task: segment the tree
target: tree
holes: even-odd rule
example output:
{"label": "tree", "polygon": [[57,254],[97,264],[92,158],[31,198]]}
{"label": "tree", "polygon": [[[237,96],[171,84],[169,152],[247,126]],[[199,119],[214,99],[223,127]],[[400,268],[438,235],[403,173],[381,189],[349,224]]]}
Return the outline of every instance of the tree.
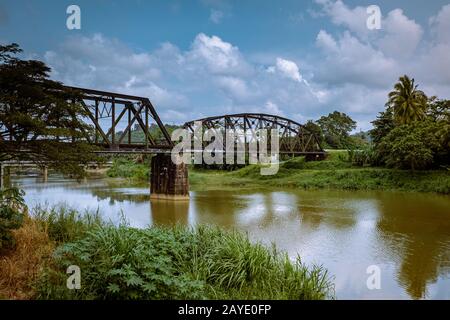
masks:
{"label": "tree", "polygon": [[49,79],[50,68],[40,61],[32,60],[21,60],[15,56],[22,51],[17,44],[0,46],[0,161],[11,160],[26,160],[57,169],[64,172],[80,175],[84,172],[80,165],[97,159],[93,152],[95,148],[87,143],[85,137],[92,134],[92,128],[84,123],[83,119],[86,115],[84,108],[77,101],[79,93],[73,90],[69,90],[60,83]]}
{"label": "tree", "polygon": [[410,169],[415,170],[428,168],[439,163],[443,153],[448,153],[448,150],[444,149],[437,134],[439,127],[435,121],[428,120],[397,126],[393,129],[384,137],[381,140],[377,147],[377,151],[388,167],[392,167],[402,169]]}
{"label": "tree", "polygon": [[394,115],[394,119],[400,124],[407,124],[416,121],[423,120],[425,117],[425,113],[427,105],[427,98],[424,92],[417,89],[418,85],[415,85],[415,80],[405,75],[399,78],[399,82],[396,83],[393,91],[389,93],[389,97],[388,106],[393,107]]}
{"label": "tree", "polygon": [[435,97],[432,97],[428,99],[427,113],[426,113],[428,117],[435,121],[440,121],[444,120],[446,121],[450,121],[450,100],[442,100]]}
{"label": "tree", "polygon": [[308,131],[314,134],[317,138],[320,145],[323,145],[324,143],[324,137],[323,132],[320,126],[313,121],[312,120],[308,120],[306,124],[304,126]]}
{"label": "tree", "polygon": [[385,111],[379,113],[379,114],[375,120],[371,122],[374,128],[370,131],[370,135],[375,145],[377,145],[381,140],[384,137],[395,127],[393,108],[388,106]]}
{"label": "tree", "polygon": [[349,137],[350,148],[360,149],[361,148],[365,148],[370,142],[370,138],[367,132],[361,131],[360,132],[352,134]]}
{"label": "tree", "polygon": [[322,116],[317,122],[324,134],[325,140],[328,145],[333,148],[347,148],[351,142],[350,143],[349,134],[352,130],[356,129],[356,122],[344,113],[342,113],[335,111],[327,116]]}
{"label": "tree", "polygon": [[439,130],[436,132],[444,149],[448,150],[448,153],[450,153],[450,100],[441,100],[433,97],[429,100],[428,105],[427,116],[438,124]]}

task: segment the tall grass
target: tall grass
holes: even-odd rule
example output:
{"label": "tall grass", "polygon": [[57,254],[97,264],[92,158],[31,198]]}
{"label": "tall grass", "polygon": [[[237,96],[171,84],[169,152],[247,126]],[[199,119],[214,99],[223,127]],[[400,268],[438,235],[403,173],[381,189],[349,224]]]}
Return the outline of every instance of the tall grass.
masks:
{"label": "tall grass", "polygon": [[[45,299],[322,299],[334,297],[333,286],[325,270],[315,266],[308,268],[298,260],[292,262],[285,253],[277,252],[274,246],[270,249],[258,243],[251,243],[245,234],[204,226],[194,228],[180,227],[154,227],[142,230],[123,225],[116,226],[102,221],[98,212],[82,213],[62,205],[54,207],[37,206],[21,228],[13,232],[18,246],[7,255],[0,258],[0,297],[16,299],[38,298]],[[69,290],[66,286],[67,277],[66,268],[71,265],[79,265],[82,273],[82,290]]]}
{"label": "tall grass", "polygon": [[106,224],[101,218],[99,212],[88,212],[80,213],[74,209],[62,204],[51,207],[39,205],[31,210],[31,216],[24,212],[24,224],[19,228],[12,231],[12,236],[16,244],[13,249],[0,256],[0,298],[11,299],[29,299],[35,297],[35,282],[44,268],[52,261],[51,257],[56,246],[63,243],[83,238],[90,229]]}
{"label": "tall grass", "polygon": [[[114,299],[300,299],[321,299],[334,297],[333,287],[325,270],[319,267],[306,268],[299,260],[291,262],[285,254],[267,248],[260,244],[252,244],[246,236],[237,232],[228,232],[215,228],[203,226],[193,229],[182,227],[154,227],[144,230],[135,229],[125,226],[99,226],[91,231],[82,239],[64,245],[56,250],[52,267],[45,272],[38,283],[39,298]],[[82,290],[66,290],[65,283],[67,276],[64,269],[73,264],[81,267],[82,277]]]}
{"label": "tall grass", "polygon": [[49,235],[50,239],[58,243],[63,243],[73,241],[82,238],[88,231],[97,226],[104,225],[105,221],[103,220],[99,211],[86,211],[82,213],[75,209],[63,204],[52,206],[38,205],[32,209],[32,215],[34,220],[39,223],[42,229]]}
{"label": "tall grass", "polygon": [[235,231],[225,231],[218,228],[201,226],[195,230],[188,231],[182,227],[175,230],[181,237],[187,232],[191,232],[195,240],[191,242],[187,249],[191,258],[186,265],[187,269],[196,279],[200,279],[206,282],[209,296],[215,298],[230,299],[323,299],[333,297],[333,287],[326,271],[322,267],[314,266],[311,269],[302,264],[299,258],[293,263],[285,252],[277,252],[275,245],[270,249],[259,243],[253,244],[245,234]]}
{"label": "tall grass", "polygon": [[13,231],[13,236],[16,243],[14,250],[10,251],[6,255],[0,256],[0,299],[29,299],[35,297],[35,292],[33,284],[38,278],[39,274],[50,259],[54,249],[54,244],[49,238],[47,233],[43,231],[38,222],[34,221],[29,216],[25,216],[23,227]]}

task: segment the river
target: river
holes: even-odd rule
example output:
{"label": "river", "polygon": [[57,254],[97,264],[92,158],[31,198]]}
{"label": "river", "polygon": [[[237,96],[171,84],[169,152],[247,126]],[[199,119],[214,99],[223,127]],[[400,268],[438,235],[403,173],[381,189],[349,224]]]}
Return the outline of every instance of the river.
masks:
{"label": "river", "polygon": [[[47,182],[36,176],[18,176],[12,178],[13,183],[22,187],[26,191],[25,201],[30,208],[38,204],[56,205],[61,202],[78,209],[98,210],[107,219],[119,224],[121,212],[131,226],[143,228],[153,224],[169,224],[180,223],[188,225],[211,224],[245,231],[253,241],[259,241],[269,244],[274,243],[294,258],[299,254],[304,264],[322,264],[334,278],[336,297],[340,299],[450,299],[450,197],[430,194],[387,192],[309,191],[286,189],[250,189],[190,191],[190,201],[173,202],[149,200],[149,189],[147,185],[129,185],[121,180],[91,179],[79,182],[52,174]],[[367,285],[368,280],[372,281],[379,271],[379,289]]]}

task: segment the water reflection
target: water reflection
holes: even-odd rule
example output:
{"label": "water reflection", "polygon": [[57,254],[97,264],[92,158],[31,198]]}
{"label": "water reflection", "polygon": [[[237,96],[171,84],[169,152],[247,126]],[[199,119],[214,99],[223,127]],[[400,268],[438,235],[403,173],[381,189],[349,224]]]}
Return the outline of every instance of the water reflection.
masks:
{"label": "water reflection", "polygon": [[[113,221],[118,221],[118,213],[123,212],[132,226],[143,227],[153,224],[171,225],[176,224],[194,225],[199,224],[211,224],[246,231],[252,240],[276,244],[293,258],[299,253],[305,263],[323,264],[335,278],[337,298],[363,299],[368,298],[431,298],[450,299],[450,198],[445,196],[416,194],[372,192],[314,191],[282,190],[240,190],[192,191],[190,201],[149,201],[149,186],[129,186],[120,181],[112,183],[97,179],[80,182],[53,177],[46,183],[35,177],[12,179],[26,189],[26,202],[31,205],[44,202],[51,204],[63,201],[75,207],[97,209]],[[366,285],[367,275],[366,270],[369,265],[378,265],[382,272],[382,289],[370,291]]]}
{"label": "water reflection", "polygon": [[379,203],[379,209],[382,213],[377,223],[377,227],[380,233],[380,239],[384,245],[385,250],[399,263],[397,278],[399,283],[408,292],[410,296],[417,299],[431,296],[427,289],[431,283],[436,283],[440,277],[444,277],[450,274],[450,226],[448,198],[444,197],[430,197],[426,195],[416,195],[416,201],[412,201],[405,195],[385,195]]}
{"label": "water reflection", "polygon": [[186,225],[193,224],[189,222],[189,201],[179,201],[157,200],[152,200],[150,203],[151,208],[150,212],[151,216],[151,223],[157,225],[175,225],[177,224]]}

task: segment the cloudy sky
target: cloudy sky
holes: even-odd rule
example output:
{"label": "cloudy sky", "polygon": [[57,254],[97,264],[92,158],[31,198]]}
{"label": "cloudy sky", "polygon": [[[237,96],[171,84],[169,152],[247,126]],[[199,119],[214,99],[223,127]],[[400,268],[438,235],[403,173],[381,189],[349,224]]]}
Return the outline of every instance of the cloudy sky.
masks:
{"label": "cloudy sky", "polygon": [[[378,112],[383,110],[387,94],[400,75],[407,74],[414,77],[426,94],[450,99],[450,0],[357,1],[343,0],[278,1],[252,0],[241,1],[221,0],[147,1],[143,0],[113,1],[100,0],[56,1],[1,0],[0,5],[0,43],[18,42],[25,51],[23,57],[44,60],[52,69],[52,78],[70,85],[139,95],[149,97],[155,105],[163,121],[167,123],[178,123],[206,116],[238,112],[261,112],[283,115],[301,122],[319,117],[335,110],[345,112],[358,121],[358,129],[366,130]],[[68,30],[66,26],[67,8],[71,4],[77,4],[81,9],[81,30]],[[381,30],[369,30],[366,23],[368,16],[366,9],[371,5],[378,5],[382,12]]]}

